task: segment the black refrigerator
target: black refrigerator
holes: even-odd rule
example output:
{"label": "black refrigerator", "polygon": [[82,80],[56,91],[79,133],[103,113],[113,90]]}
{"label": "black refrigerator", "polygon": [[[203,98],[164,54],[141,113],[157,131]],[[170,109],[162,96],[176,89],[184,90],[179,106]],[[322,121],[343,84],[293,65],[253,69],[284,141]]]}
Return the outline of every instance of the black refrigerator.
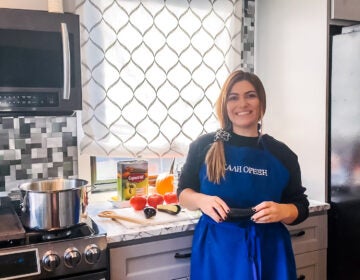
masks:
{"label": "black refrigerator", "polygon": [[331,61],[330,76],[330,100],[329,117],[330,121],[329,142],[329,184],[328,197],[331,207],[328,213],[328,279],[333,280],[360,280],[360,274],[360,25],[340,28],[333,27],[332,31],[337,34],[332,36],[330,57]]}

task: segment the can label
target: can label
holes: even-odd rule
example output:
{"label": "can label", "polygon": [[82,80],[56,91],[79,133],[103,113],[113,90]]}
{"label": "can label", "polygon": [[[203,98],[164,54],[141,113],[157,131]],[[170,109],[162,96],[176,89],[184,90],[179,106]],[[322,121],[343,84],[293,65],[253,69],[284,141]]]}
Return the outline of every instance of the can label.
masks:
{"label": "can label", "polygon": [[117,165],[118,174],[117,175],[117,182],[118,200],[121,201],[128,200],[135,195],[147,195],[148,183],[148,162],[144,160],[136,160],[132,161],[119,161]]}

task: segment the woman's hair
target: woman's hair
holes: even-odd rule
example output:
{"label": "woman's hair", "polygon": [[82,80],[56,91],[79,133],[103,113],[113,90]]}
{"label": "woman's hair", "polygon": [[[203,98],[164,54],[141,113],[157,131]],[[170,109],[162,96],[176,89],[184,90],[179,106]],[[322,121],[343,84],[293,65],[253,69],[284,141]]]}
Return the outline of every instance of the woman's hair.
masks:
{"label": "woman's hair", "polygon": [[[241,70],[237,70],[230,74],[226,80],[222,88],[219,96],[216,102],[215,106],[221,129],[230,132],[232,131],[232,123],[229,118],[227,111],[227,97],[234,85],[236,83],[240,81],[247,81],[253,85],[257,93],[260,103],[260,110],[259,123],[261,124],[266,108],[266,97],[264,88],[262,83],[260,79],[253,73],[245,72]],[[225,177],[225,162],[224,145],[223,141],[219,140],[213,143],[207,153],[205,161],[207,166],[207,174],[209,181],[219,184],[221,179]]]}

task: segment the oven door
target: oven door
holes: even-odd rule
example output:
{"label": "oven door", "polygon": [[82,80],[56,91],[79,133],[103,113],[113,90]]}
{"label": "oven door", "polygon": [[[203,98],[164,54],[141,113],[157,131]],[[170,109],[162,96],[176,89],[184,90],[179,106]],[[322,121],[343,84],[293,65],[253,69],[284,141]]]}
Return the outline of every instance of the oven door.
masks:
{"label": "oven door", "polygon": [[69,279],[76,280],[106,280],[110,279],[107,271],[100,271],[98,272],[93,272],[79,275],[73,276],[71,276],[71,275],[64,278],[58,278],[56,279],[71,280]]}

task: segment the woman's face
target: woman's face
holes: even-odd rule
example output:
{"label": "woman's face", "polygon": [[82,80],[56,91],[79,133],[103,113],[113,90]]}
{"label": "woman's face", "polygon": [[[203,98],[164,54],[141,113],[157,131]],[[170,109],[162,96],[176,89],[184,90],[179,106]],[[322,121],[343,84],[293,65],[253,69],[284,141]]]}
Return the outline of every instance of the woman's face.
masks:
{"label": "woman's face", "polygon": [[240,81],[234,84],[227,97],[227,101],[226,105],[228,117],[232,123],[233,127],[233,132],[240,135],[247,136],[258,136],[258,132],[257,125],[260,115],[260,101],[257,93],[253,85],[249,82],[244,80],[245,81]]}

